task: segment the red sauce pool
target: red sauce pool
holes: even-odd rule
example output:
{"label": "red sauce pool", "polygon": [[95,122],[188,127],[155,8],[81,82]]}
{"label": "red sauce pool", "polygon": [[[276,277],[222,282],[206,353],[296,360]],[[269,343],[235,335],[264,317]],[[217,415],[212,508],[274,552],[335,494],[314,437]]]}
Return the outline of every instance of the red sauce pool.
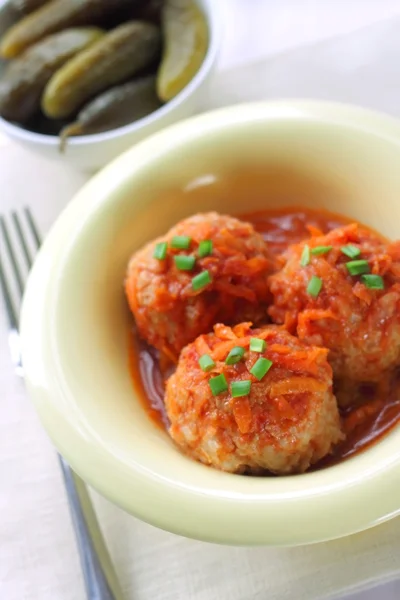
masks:
{"label": "red sauce pool", "polygon": [[[347,439],[336,447],[333,454],[319,462],[313,469],[325,467],[350,457],[374,443],[400,422],[400,372],[394,374],[389,381],[382,382],[382,386],[376,389],[361,387],[355,391],[358,398],[357,404],[346,408],[341,414]],[[292,208],[288,210],[271,210],[239,215],[242,219],[252,223],[256,230],[263,236],[272,252],[279,254],[289,245],[310,237],[310,227],[318,229],[324,233],[351,222],[348,218],[325,211],[299,208]],[[130,367],[134,384],[151,419],[165,430],[168,426],[168,418],[166,414],[163,400],[165,379],[173,372],[173,366],[164,357],[160,357],[159,352],[142,341],[133,332],[130,356]]]}

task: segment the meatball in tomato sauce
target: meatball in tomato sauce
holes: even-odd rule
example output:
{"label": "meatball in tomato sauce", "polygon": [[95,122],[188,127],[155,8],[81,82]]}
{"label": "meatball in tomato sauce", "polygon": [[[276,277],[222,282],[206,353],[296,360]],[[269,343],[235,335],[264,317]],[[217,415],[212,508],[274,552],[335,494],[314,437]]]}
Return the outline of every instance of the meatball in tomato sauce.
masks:
{"label": "meatball in tomato sauce", "polygon": [[229,216],[225,216],[215,213],[208,213],[193,216],[180,222],[165,235],[152,242],[136,253],[131,259],[125,283],[126,294],[141,337],[175,361],[182,348],[201,334],[210,331],[216,322],[236,323],[245,320],[257,322],[267,319],[266,305],[269,300],[268,277],[272,273],[273,260],[263,239],[250,224]]}
{"label": "meatball in tomato sauce", "polygon": [[400,243],[389,244],[372,232],[355,224],[333,230],[325,235],[315,235],[309,240],[289,247],[282,257],[283,269],[270,277],[270,287],[273,297],[273,302],[268,311],[274,322],[283,324],[302,341],[315,346],[329,348],[329,360],[336,378],[348,381],[369,382],[379,381],[384,373],[400,365]]}
{"label": "meatball in tomato sauce", "polygon": [[166,410],[171,423],[169,431],[172,438],[184,453],[205,464],[232,473],[262,473],[266,471],[278,474],[285,474],[302,472],[329,453],[335,443],[342,439],[337,403],[332,391],[332,370],[327,360],[328,350],[307,346],[282,328],[273,325],[252,329],[250,323],[242,323],[232,328],[222,325],[215,325],[213,333],[200,336],[181,352],[176,372],[168,379],[165,397]]}

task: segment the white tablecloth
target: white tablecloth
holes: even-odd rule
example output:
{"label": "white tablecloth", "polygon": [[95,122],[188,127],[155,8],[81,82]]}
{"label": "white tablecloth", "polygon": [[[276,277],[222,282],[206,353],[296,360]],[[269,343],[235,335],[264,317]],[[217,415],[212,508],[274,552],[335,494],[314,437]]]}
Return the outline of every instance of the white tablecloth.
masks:
{"label": "white tablecloth", "polygon": [[[226,0],[226,34],[218,72],[206,107],[211,107],[244,100],[287,96],[316,97],[354,102],[379,108],[395,114],[400,114],[400,27],[400,4],[398,0]],[[265,600],[309,600],[338,597],[348,592],[400,577],[400,519],[394,520],[370,531],[335,542],[294,549],[252,549],[219,547],[180,538],[155,529],[132,518],[93,493],[98,514],[127,600]],[[26,396],[21,382],[13,376],[8,354],[6,321],[0,316],[0,600],[84,600],[82,580],[65,498],[54,452]],[[0,212],[27,204],[31,206],[43,232],[47,231],[62,208],[86,179],[86,175],[29,154],[0,136]],[[372,592],[363,592],[356,600],[392,600],[400,598],[400,584],[395,583]]]}

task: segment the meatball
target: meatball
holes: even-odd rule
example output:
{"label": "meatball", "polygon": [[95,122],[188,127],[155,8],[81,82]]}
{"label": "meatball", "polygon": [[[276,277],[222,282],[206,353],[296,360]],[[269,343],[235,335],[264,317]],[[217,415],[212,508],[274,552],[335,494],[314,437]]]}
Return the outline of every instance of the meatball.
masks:
{"label": "meatball", "polygon": [[[176,360],[182,348],[201,334],[210,331],[216,322],[236,323],[245,320],[259,322],[267,319],[266,304],[269,300],[268,275],[272,273],[273,260],[264,241],[251,225],[234,218],[213,213],[194,215],[180,222],[165,235],[150,243],[136,253],[130,261],[125,284],[126,294],[140,334],[146,341],[169,356],[172,360]],[[157,248],[161,253],[162,259],[153,257]],[[189,261],[188,265],[179,263],[179,261]],[[162,250],[167,253],[163,258]]]}
{"label": "meatball", "polygon": [[382,377],[382,373],[396,367],[400,362],[400,243],[388,244],[376,234],[353,224],[332,231],[325,235],[316,233],[311,239],[292,246],[282,255],[283,269],[270,277],[270,288],[274,300],[268,311],[274,323],[282,323],[303,342],[329,349],[329,359],[335,378],[357,382],[376,382]]}
{"label": "meatball", "polygon": [[[322,348],[308,347],[281,327],[270,325],[253,329],[250,323],[242,323],[232,328],[218,324],[212,333],[200,336],[181,351],[176,371],[167,381],[165,403],[170,423],[170,435],[184,453],[205,464],[233,473],[261,473],[268,471],[277,474],[283,474],[303,472],[330,452],[334,444],[342,439],[338,409],[332,389],[332,370],[327,360],[328,351]],[[216,394],[215,382],[222,379],[226,389]],[[237,397],[238,386],[242,395]]]}

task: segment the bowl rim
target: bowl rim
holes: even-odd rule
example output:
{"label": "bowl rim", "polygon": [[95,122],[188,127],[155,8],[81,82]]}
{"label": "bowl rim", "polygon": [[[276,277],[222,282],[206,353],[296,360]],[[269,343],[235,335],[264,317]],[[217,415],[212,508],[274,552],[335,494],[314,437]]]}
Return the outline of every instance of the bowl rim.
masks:
{"label": "bowl rim", "polygon": [[[138,465],[130,471],[128,481],[117,457],[108,452],[94,434],[81,428],[72,418],[65,420],[61,429],[53,424],[61,416],[56,400],[59,391],[53,376],[58,367],[56,358],[40,356],[40,347],[30,335],[31,324],[35,321],[47,334],[51,326],[48,321],[44,301],[55,267],[68,260],[68,248],[72,232],[79,222],[81,230],[102,204],[112,202],[113,192],[124,186],[142,167],[175,147],[193,143],[197,136],[204,137],[208,131],[221,131],[252,122],[298,120],[338,125],[354,131],[367,133],[391,143],[400,154],[400,123],[391,117],[365,109],[334,102],[288,101],[244,104],[212,111],[171,126],[141,142],[121,155],[87,183],[64,210],[46,239],[30,276],[22,309],[21,338],[27,387],[44,426],[60,451],[84,480],[113,502],[145,521],[171,532],[212,542],[240,545],[297,545],[334,539],[367,529],[400,514],[400,505],[396,493],[400,484],[400,429],[393,430],[377,444],[351,459],[327,469],[301,475],[277,478],[248,478],[210,470],[209,480],[214,483],[208,488],[191,486],[181,481],[166,479],[161,473],[147,472]],[[153,513],[138,494],[131,496],[132,486],[142,492],[144,498],[155,490],[168,502],[179,501],[180,518],[173,512]],[[277,532],[260,531],[259,522],[275,524],[278,519],[283,529]],[[51,393],[45,397],[43,386],[38,384],[38,363]],[[206,517],[215,513],[221,520],[221,527],[211,526]],[[358,502],[367,496],[368,502],[361,512],[357,510]],[[226,526],[235,522],[243,525],[237,531]],[[294,529],[298,522],[308,526],[300,532]],[[202,521],[202,533],[192,523]],[[107,477],[102,477],[102,466],[107,466]],[[193,469],[205,468],[193,462]],[[351,521],[342,515],[351,515]]]}
{"label": "bowl rim", "polygon": [[[104,142],[108,142],[121,137],[138,132],[179,108],[183,104],[192,96],[211,72],[216,61],[222,44],[223,34],[223,7],[219,0],[204,0],[208,8],[204,11],[209,27],[210,39],[206,55],[199,69],[193,78],[178,95],[150,114],[134,122],[105,132],[71,137],[68,142],[69,147],[79,147]],[[14,123],[8,121],[0,116],[0,128],[6,134],[13,138],[17,138],[23,142],[27,142],[46,147],[57,147],[60,139],[55,135],[47,135],[27,130]],[[0,11],[5,10],[10,0],[0,0]]]}

